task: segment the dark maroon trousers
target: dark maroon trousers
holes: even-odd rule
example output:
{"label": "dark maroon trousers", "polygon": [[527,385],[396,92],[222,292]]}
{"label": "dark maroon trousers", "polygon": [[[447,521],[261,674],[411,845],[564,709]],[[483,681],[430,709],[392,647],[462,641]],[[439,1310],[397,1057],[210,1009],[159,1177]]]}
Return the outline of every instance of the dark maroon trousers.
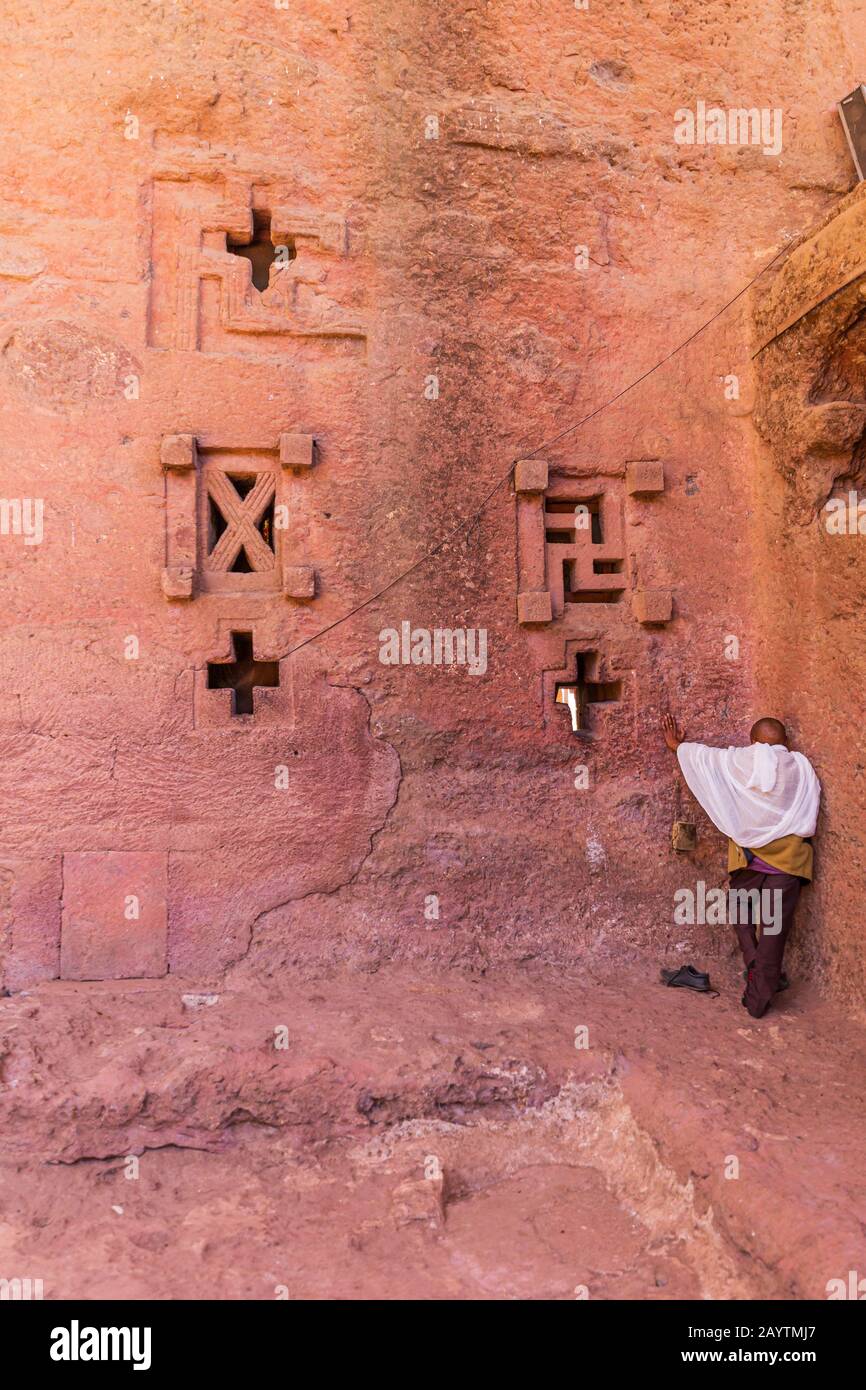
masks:
{"label": "dark maroon trousers", "polygon": [[757,1018],[764,1014],[779,986],[785,945],[792,925],[801,886],[800,878],[787,874],[768,874],[748,869],[738,869],[730,874],[730,888],[736,890],[779,891],[781,895],[780,931],[770,933],[762,928],[759,937],[756,928],[761,916],[753,897],[747,902],[739,900],[745,910],[739,913],[740,920],[734,923],[747,972],[747,980],[744,1001],[750,1015]]}

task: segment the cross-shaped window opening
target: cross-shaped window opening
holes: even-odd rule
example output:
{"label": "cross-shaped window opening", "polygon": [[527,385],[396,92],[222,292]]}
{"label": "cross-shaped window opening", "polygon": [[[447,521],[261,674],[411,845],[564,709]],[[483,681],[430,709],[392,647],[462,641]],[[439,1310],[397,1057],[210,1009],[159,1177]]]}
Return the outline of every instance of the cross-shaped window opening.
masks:
{"label": "cross-shaped window opening", "polygon": [[232,716],[252,715],[254,711],[253,687],[278,687],[280,683],[279,663],[254,659],[253,636],[252,632],[232,632],[231,637],[233,660],[207,663],[207,689],[232,689]]}
{"label": "cross-shaped window opening", "polygon": [[[278,258],[278,250],[272,239],[270,211],[265,210],[257,211],[253,215],[253,236],[249,242],[243,243],[226,236],[226,248],[230,253],[246,259],[251,263],[251,278],[254,287],[260,294],[269,288],[271,267]],[[296,250],[294,244],[286,243],[280,247],[280,265],[295,258]]]}
{"label": "cross-shaped window opening", "polygon": [[600,681],[590,678],[590,673],[598,669],[598,652],[581,652],[576,655],[576,680],[557,683],[554,696],[556,704],[566,704],[570,713],[573,732],[586,731],[591,705],[622,700],[622,681]]}

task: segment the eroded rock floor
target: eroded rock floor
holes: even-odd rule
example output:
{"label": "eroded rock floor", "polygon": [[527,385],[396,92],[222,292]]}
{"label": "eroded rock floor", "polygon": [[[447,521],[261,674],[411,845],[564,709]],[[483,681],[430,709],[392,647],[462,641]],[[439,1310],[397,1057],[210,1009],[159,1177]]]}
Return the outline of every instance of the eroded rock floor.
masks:
{"label": "eroded rock floor", "polygon": [[[649,963],[632,965],[628,986],[526,966],[481,977],[396,968],[292,984],[247,980],[210,995],[183,981],[48,985],[0,1002],[0,1276],[42,1278],[46,1298],[565,1298],[824,1297],[826,1282],[862,1265],[866,1224],[866,1139],[862,1119],[866,1034],[796,983],[764,1021],[752,1021],[738,1004],[741,983],[731,963],[717,999],[664,990]],[[575,1031],[585,1028],[590,1046],[575,1048]]]}

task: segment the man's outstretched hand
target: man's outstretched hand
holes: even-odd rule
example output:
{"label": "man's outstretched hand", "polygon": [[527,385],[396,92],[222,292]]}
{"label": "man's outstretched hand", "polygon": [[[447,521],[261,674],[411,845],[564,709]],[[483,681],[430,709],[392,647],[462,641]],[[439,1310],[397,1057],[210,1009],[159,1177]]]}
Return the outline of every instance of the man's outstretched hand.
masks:
{"label": "man's outstretched hand", "polygon": [[662,716],[661,724],[663,736],[668,748],[672,751],[676,751],[679,745],[683,740],[677,726],[676,720],[672,714],[668,713]]}

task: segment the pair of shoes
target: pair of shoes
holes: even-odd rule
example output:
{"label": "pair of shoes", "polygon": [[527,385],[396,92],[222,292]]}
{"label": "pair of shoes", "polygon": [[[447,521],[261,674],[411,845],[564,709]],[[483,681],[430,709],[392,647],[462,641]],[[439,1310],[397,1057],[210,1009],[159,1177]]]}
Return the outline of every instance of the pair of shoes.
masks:
{"label": "pair of shoes", "polygon": [[661,969],[660,976],[663,983],[668,986],[689,988],[699,992],[711,992],[709,974],[695,969],[696,968],[689,964],[676,970]]}

